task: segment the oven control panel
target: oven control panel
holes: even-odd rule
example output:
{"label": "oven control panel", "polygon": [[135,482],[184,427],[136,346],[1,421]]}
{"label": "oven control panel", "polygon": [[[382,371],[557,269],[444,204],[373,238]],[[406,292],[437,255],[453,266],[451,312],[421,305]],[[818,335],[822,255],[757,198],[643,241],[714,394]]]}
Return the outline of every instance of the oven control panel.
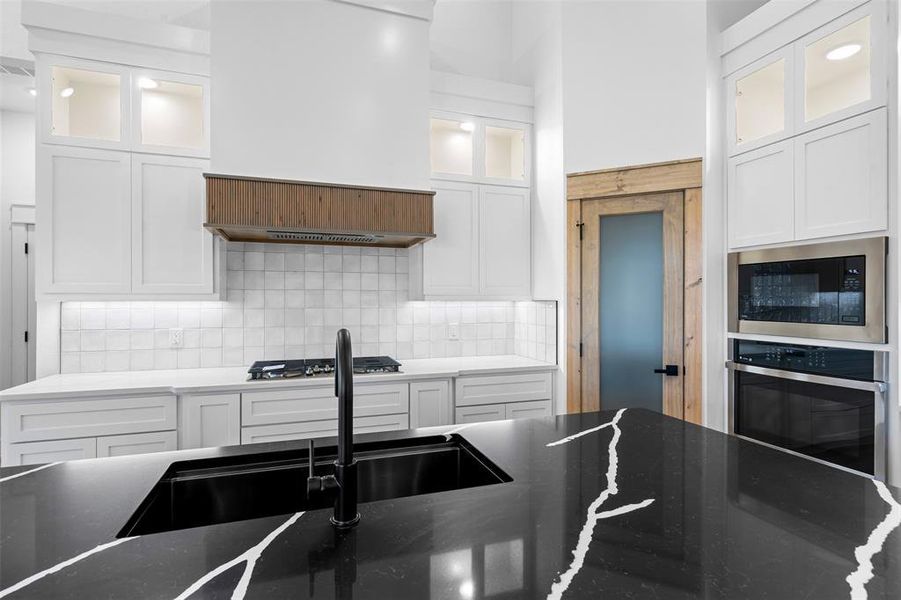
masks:
{"label": "oven control panel", "polygon": [[776,343],[752,340],[734,340],[733,360],[738,363],[783,370],[870,381],[874,380],[874,351],[818,346]]}

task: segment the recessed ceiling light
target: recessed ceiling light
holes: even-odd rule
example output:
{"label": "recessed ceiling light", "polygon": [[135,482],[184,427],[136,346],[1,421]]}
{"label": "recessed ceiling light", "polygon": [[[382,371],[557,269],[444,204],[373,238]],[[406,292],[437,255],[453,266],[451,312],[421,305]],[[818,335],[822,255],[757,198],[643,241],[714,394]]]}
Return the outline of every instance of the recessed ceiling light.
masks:
{"label": "recessed ceiling light", "polygon": [[37,92],[36,88],[32,87],[26,89],[31,96],[35,97],[37,96]]}
{"label": "recessed ceiling light", "polygon": [[158,87],[158,82],[150,78],[146,77],[141,77],[138,81],[139,87],[143,89],[154,89]]}
{"label": "recessed ceiling light", "polygon": [[475,128],[474,123],[470,122],[463,122],[459,125],[461,130],[468,132],[472,132]]}
{"label": "recessed ceiling light", "polygon": [[857,54],[862,48],[860,44],[856,43],[851,43],[836,47],[826,53],[826,57],[828,60],[835,61],[843,60],[851,57]]}
{"label": "recessed ceiling light", "polygon": [[64,98],[68,98],[72,96],[73,95],[75,91],[73,87],[66,87],[60,91],[60,96]]}

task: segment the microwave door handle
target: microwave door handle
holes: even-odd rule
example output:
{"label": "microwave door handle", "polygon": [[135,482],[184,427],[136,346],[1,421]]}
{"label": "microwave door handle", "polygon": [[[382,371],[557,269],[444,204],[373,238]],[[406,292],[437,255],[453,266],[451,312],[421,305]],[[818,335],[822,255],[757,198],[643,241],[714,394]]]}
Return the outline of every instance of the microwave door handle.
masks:
{"label": "microwave door handle", "polygon": [[797,381],[872,392],[881,393],[886,392],[886,383],[877,381],[860,381],[814,374],[802,373],[752,365],[731,361],[727,361],[726,366],[728,370],[738,371]]}

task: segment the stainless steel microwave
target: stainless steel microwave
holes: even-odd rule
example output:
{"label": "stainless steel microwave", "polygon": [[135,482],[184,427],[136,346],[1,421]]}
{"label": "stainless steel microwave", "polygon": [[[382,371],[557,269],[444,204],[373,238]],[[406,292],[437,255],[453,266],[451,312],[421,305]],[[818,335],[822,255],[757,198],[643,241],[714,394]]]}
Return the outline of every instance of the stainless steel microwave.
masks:
{"label": "stainless steel microwave", "polygon": [[827,340],[884,343],[888,341],[886,322],[886,268],[887,236],[730,253],[728,257],[728,331],[736,333],[764,334]]}

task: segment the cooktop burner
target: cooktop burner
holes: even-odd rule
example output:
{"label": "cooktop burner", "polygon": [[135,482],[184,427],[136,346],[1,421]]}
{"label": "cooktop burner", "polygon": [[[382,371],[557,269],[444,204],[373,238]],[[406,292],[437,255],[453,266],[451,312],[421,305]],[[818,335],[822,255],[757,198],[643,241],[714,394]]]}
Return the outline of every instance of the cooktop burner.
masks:
{"label": "cooktop burner", "polygon": [[[265,379],[275,379],[299,377],[328,376],[334,374],[334,358],[320,358],[318,359],[302,359],[255,361],[248,371],[250,380]],[[401,363],[387,356],[379,356],[377,357],[354,357],[353,362],[353,370],[355,374],[392,373],[400,371]]]}

